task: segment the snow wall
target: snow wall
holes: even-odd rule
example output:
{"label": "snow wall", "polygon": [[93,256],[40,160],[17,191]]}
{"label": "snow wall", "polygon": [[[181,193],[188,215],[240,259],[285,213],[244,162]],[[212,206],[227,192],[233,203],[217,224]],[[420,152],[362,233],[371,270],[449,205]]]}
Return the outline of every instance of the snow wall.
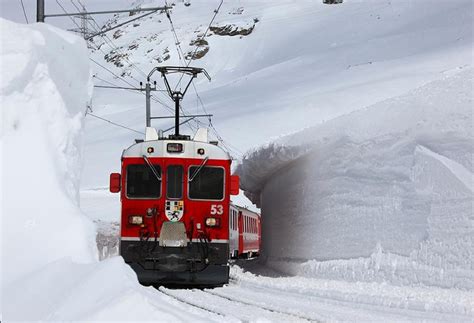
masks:
{"label": "snow wall", "polygon": [[243,189],[262,208],[264,256],[270,266],[287,273],[312,277],[364,281],[384,281],[404,285],[421,284],[474,290],[473,173],[474,169],[473,156],[474,151],[472,95],[473,91],[473,69],[445,72],[443,79],[430,83],[403,96],[387,100],[365,109],[332,120],[321,125],[280,139],[249,154],[238,168]]}
{"label": "snow wall", "polygon": [[2,121],[0,140],[1,150],[1,277],[0,321],[108,321],[141,320],[174,322],[211,321],[210,317],[186,312],[173,300],[138,284],[135,273],[119,257],[97,262],[96,233],[93,223],[78,209],[78,192],[80,173],[84,114],[91,95],[92,86],[87,48],[83,40],[69,33],[45,24],[19,25],[0,18],[0,59],[1,65],[0,90]]}
{"label": "snow wall", "polygon": [[[48,263],[69,256],[75,261],[86,262],[94,259],[94,225],[81,215],[77,207],[80,173],[83,117],[92,89],[89,66],[87,50],[80,39],[47,25],[37,25],[33,28],[15,24],[2,19],[1,31],[1,91],[3,119],[1,140],[2,144],[2,191],[3,195],[2,216],[3,266],[3,281],[10,282]],[[63,245],[64,241],[74,241],[66,249]]]}

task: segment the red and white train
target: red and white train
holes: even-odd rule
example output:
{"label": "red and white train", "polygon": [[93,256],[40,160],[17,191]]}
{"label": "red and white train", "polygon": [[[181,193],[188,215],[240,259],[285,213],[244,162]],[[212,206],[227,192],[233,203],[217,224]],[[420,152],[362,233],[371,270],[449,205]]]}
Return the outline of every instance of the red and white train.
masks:
{"label": "red and white train", "polygon": [[229,222],[229,238],[230,256],[232,259],[243,258],[251,258],[259,255],[261,247],[261,220],[259,214],[248,209],[232,204],[230,205]]}
{"label": "red and white train", "polygon": [[215,286],[229,283],[229,259],[233,258],[257,256],[260,252],[261,230],[260,216],[256,213],[231,204],[229,196],[239,194],[239,177],[231,174],[231,156],[214,142],[209,142],[206,129],[199,129],[192,140],[189,136],[171,135],[167,138],[159,136],[154,128],[147,127],[144,141],[136,143],[123,151],[121,162],[121,173],[110,174],[110,192],[120,192],[121,204],[120,254],[135,271],[140,282],[144,284],[179,284],[209,286]]}

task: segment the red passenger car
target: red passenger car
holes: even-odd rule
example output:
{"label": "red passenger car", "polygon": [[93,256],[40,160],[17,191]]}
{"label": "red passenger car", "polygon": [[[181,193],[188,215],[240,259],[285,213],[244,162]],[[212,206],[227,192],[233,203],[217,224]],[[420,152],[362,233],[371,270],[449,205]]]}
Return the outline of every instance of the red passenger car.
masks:
{"label": "red passenger car", "polygon": [[230,232],[229,236],[230,254],[231,258],[251,258],[259,255],[261,247],[261,218],[259,214],[246,208],[231,204],[230,209]]}
{"label": "red passenger car", "polygon": [[120,253],[124,259],[136,272],[141,283],[146,284],[167,283],[209,285],[221,285],[228,282],[229,274],[229,219],[230,195],[239,193],[239,178],[231,174],[231,159],[228,153],[215,144],[208,142],[206,129],[199,129],[193,140],[186,136],[159,138],[153,128],[147,128],[147,138],[142,142],[137,143],[123,151],[122,158],[121,173],[111,174],[110,188],[112,192],[121,192],[121,230]]}

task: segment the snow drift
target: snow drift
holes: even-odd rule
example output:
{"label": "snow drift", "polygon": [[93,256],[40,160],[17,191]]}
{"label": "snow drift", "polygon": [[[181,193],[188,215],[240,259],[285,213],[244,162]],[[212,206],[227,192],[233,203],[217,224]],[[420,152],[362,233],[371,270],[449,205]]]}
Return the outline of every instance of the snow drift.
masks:
{"label": "snow drift", "polygon": [[2,151],[1,216],[1,296],[0,320],[10,321],[92,321],[97,320],[208,321],[214,318],[208,314],[188,313],[176,301],[138,285],[135,273],[119,257],[102,262],[97,262],[96,233],[94,226],[78,209],[78,192],[80,171],[84,114],[92,89],[87,49],[83,40],[46,24],[21,25],[0,19],[1,52],[0,57],[2,75],[0,89],[3,120],[0,141]]}
{"label": "snow drift", "polygon": [[250,153],[239,167],[243,187],[262,208],[264,251],[269,264],[281,270],[306,276],[351,280],[388,281],[398,284],[421,284],[469,289],[474,289],[473,243],[473,155],[474,151],[472,97],[473,69],[446,72],[444,78],[421,87],[405,95],[381,102],[364,110],[352,113],[284,138]]}
{"label": "snow drift", "polygon": [[95,258],[94,239],[94,226],[77,210],[81,158],[82,124],[87,102],[91,94],[90,70],[87,60],[87,50],[81,40],[58,29],[45,25],[28,27],[1,20],[1,62],[2,66],[1,91],[3,118],[2,137],[3,165],[2,188],[4,200],[2,204],[3,283],[11,283],[23,276],[63,257],[71,257],[73,261],[88,262]]}

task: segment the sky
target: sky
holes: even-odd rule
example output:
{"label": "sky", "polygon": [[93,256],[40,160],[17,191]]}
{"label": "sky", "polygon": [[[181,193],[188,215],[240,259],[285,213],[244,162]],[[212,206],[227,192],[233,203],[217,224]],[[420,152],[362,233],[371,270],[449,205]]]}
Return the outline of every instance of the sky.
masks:
{"label": "sky", "polygon": [[[0,13],[0,17],[20,23],[26,23],[20,0],[0,0],[1,8]],[[88,10],[93,11],[119,9],[127,9],[133,2],[133,0],[81,0]],[[78,7],[78,0],[45,0],[45,14],[64,13],[58,3],[62,5],[66,11],[71,13],[77,11],[73,4],[73,3]],[[27,19],[28,19],[29,23],[34,23],[36,20],[36,0],[23,0]],[[66,29],[77,28],[69,18],[64,18],[47,18],[46,22],[53,25]],[[107,15],[95,15],[94,17],[99,24],[100,24],[112,16],[109,14]]]}

